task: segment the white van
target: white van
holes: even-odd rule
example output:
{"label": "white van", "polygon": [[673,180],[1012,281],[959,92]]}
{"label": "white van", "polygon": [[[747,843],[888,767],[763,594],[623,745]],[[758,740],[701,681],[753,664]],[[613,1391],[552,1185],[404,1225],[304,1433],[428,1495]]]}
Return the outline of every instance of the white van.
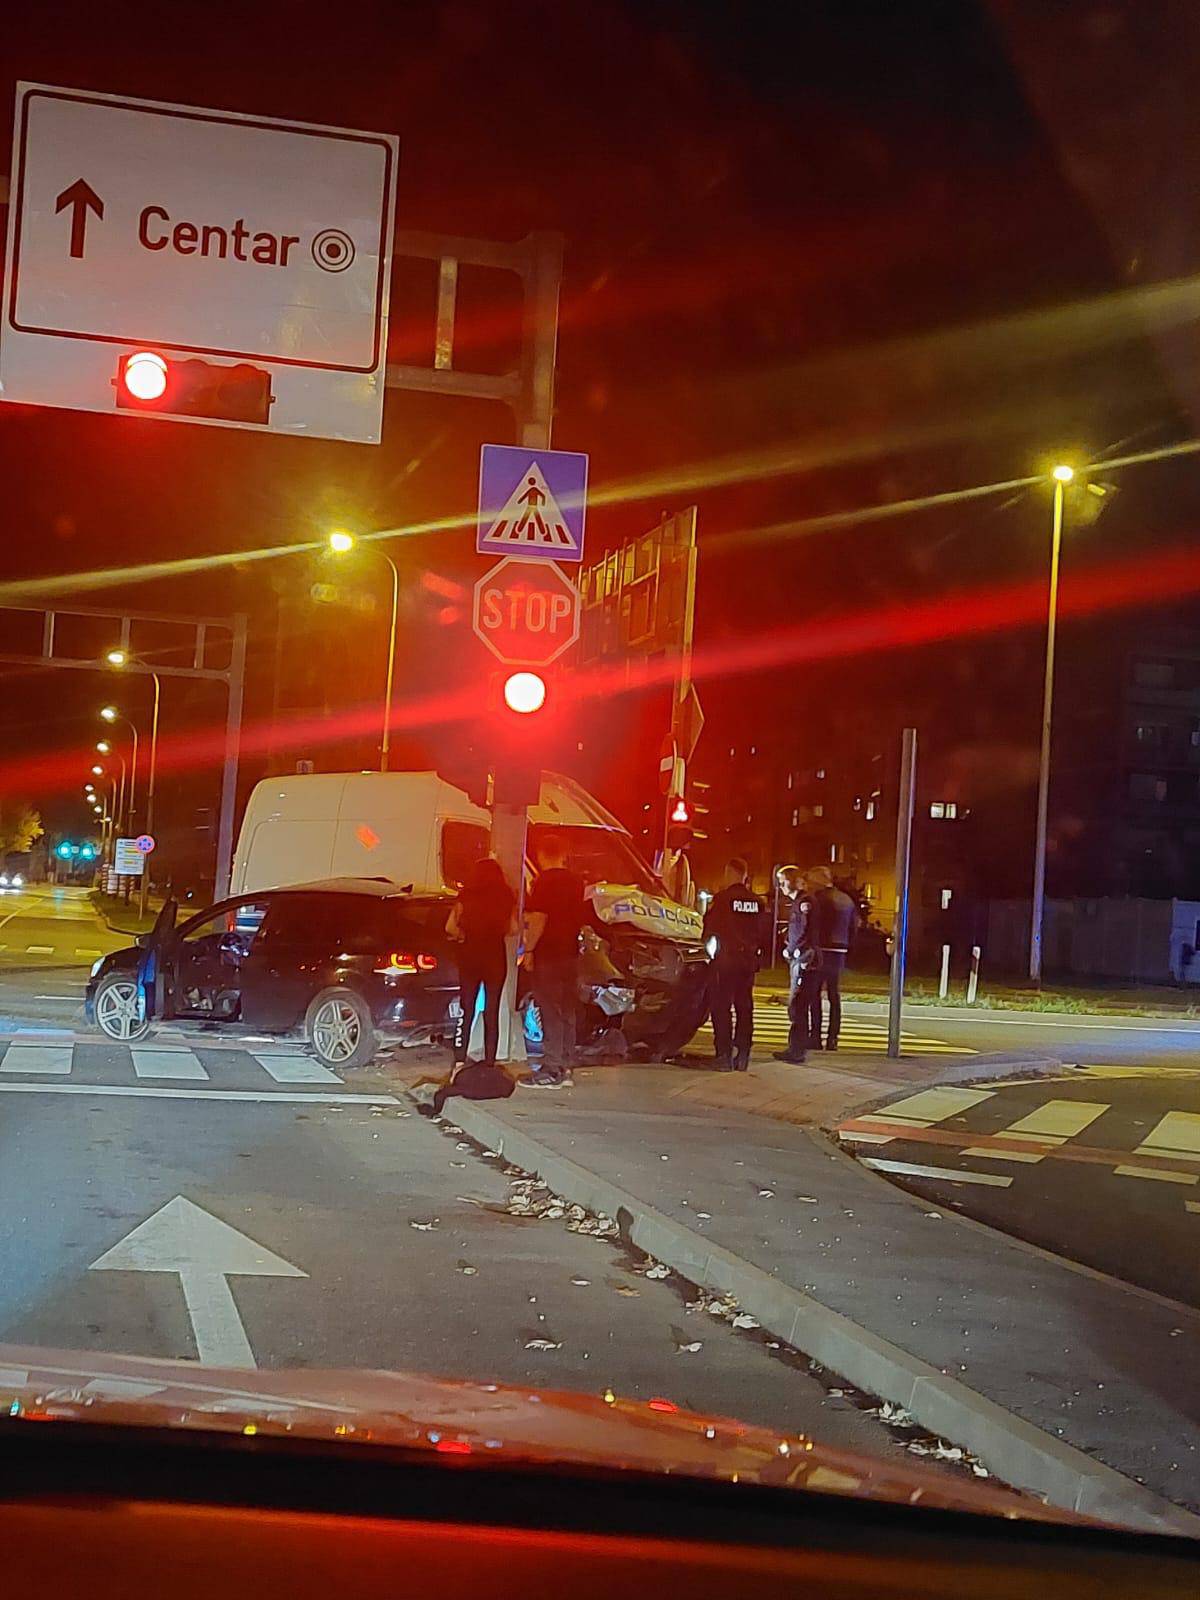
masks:
{"label": "white van", "polygon": [[[234,858],[230,895],[333,878],[385,878],[417,894],[455,894],[470,866],[490,849],[490,815],[461,790],[432,772],[289,775],[260,782],[250,795]],[[628,1043],[674,1054],[701,1024],[706,1008],[706,963],[700,914],[671,901],[618,820],[571,778],[546,772],[538,804],[530,809],[530,854],[536,848],[537,832],[552,829],[566,840],[570,864],[587,883],[593,929],[610,977],[622,976],[633,997],[622,1028]]]}

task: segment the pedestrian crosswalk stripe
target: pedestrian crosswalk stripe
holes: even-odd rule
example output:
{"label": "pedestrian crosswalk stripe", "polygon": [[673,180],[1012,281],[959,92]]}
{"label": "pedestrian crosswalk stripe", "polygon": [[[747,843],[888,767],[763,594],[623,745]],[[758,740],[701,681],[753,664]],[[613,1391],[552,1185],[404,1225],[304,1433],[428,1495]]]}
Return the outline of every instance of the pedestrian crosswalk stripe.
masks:
{"label": "pedestrian crosswalk stripe", "polygon": [[[785,1006],[759,1000],[754,1007],[754,1042],[762,1047],[780,1049],[787,1045],[791,1024]],[[838,1039],[838,1051],[882,1051],[887,1045],[887,1025],[885,1021],[844,1017]],[[961,1056],[977,1053],[973,1049],[938,1039],[931,1039],[903,1032],[901,1038],[902,1048],[909,1053],[938,1054]],[[711,1023],[705,1023],[696,1036],[698,1042],[712,1046]]]}
{"label": "pedestrian crosswalk stripe", "polygon": [[[1133,1152],[1134,1156],[1151,1156],[1167,1160],[1178,1160],[1194,1165],[1200,1156],[1200,1114],[1177,1111],[1166,1112]],[[1197,1175],[1177,1173],[1161,1168],[1152,1170],[1132,1163],[1115,1168],[1117,1176],[1150,1176],[1181,1183],[1196,1184],[1200,1179]]]}
{"label": "pedestrian crosswalk stripe", "polygon": [[863,1157],[863,1164],[878,1170],[903,1175],[930,1178],[944,1181],[998,1187],[1009,1187],[1013,1181],[1011,1177],[988,1173],[982,1173],[931,1166],[924,1166],[879,1158]]}
{"label": "pedestrian crosswalk stripe", "polygon": [[135,1073],[140,1078],[167,1080],[208,1080],[209,1074],[192,1051],[176,1049],[132,1048],[131,1053]]}
{"label": "pedestrian crosswalk stripe", "polygon": [[278,1083],[290,1083],[343,1082],[337,1074],[312,1058],[288,1055],[273,1055],[251,1051],[254,1058]]}
{"label": "pedestrian crosswalk stripe", "polygon": [[[926,1128],[966,1111],[993,1096],[993,1091],[943,1086],[921,1091],[887,1106],[868,1120],[898,1125],[898,1129]],[[838,1130],[842,1139],[861,1143],[884,1144],[903,1133],[891,1134],[873,1130],[857,1131],[852,1122]]]}
{"label": "pedestrian crosswalk stripe", "polygon": [[73,1047],[26,1044],[13,1044],[8,1047],[0,1064],[0,1071],[12,1073],[66,1075],[72,1071]]}
{"label": "pedestrian crosswalk stripe", "polygon": [[1169,1171],[1130,1164],[1122,1164],[1114,1168],[1115,1175],[1151,1179],[1185,1185],[1196,1185],[1200,1180],[1200,1175]]}
{"label": "pedestrian crosswalk stripe", "polygon": [[1109,1108],[1107,1104],[1060,1099],[1053,1099],[995,1133],[994,1137],[1013,1138],[1046,1147],[1041,1152],[1030,1150],[1001,1149],[993,1146],[971,1146],[960,1152],[966,1156],[1033,1164],[1044,1160],[1045,1154],[1082,1132]]}

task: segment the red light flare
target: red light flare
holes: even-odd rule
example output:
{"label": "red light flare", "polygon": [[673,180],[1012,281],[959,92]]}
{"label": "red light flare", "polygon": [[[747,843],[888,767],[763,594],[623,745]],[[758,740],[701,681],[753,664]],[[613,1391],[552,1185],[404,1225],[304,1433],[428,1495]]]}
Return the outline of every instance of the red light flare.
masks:
{"label": "red light flare", "polygon": [[[1046,583],[1040,576],[976,590],[953,590],[922,603],[900,603],[794,629],[741,638],[696,650],[692,669],[697,680],[721,679],[802,662],[870,654],[1045,623]],[[1147,558],[1132,558],[1073,574],[1060,593],[1060,618],[1093,616],[1181,598],[1200,591],[1200,548],[1185,545]],[[337,718],[309,717],[281,725],[266,721],[244,726],[241,744],[243,757],[269,753],[282,737],[309,748],[376,733],[379,707],[372,702],[349,709]],[[0,764],[0,788],[43,794],[76,791],[79,768],[77,747]],[[665,662],[631,668],[595,667],[565,678],[555,696],[561,702],[613,697],[624,690],[673,681],[673,666]],[[479,689],[470,685],[395,706],[392,731],[471,721],[480,714]],[[159,771],[211,768],[223,758],[224,728],[216,724],[162,737],[159,748]]]}

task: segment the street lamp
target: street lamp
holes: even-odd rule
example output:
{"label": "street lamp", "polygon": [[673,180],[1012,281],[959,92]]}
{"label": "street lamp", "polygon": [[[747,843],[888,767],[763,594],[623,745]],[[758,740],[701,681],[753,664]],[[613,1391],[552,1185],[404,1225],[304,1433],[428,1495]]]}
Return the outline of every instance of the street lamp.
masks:
{"label": "street lamp", "polygon": [[[161,685],[158,673],[141,658],[132,655],[122,647],[116,647],[106,652],[105,658],[109,665],[119,670],[131,666],[150,675],[154,685],[147,787],[146,818],[146,832],[153,835],[159,717],[161,696]],[[148,891],[148,874],[144,869],[141,877],[140,900],[141,915],[145,914]]]}
{"label": "street lamp", "polygon": [[[373,553],[388,564],[391,574],[391,587],[392,597],[386,679],[383,711],[380,772],[387,772],[389,763],[391,714],[398,615],[399,581],[398,569],[392,558],[376,546],[370,546]],[[354,550],[357,542],[352,534],[343,529],[335,529],[328,535],[328,548],[334,555],[345,555]]]}
{"label": "street lamp", "polygon": [[1053,499],[1050,570],[1043,702],[1037,800],[1037,811],[1029,957],[1030,981],[1040,984],[1042,973],[1046,851],[1058,589],[1065,492],[1075,476],[1075,469],[1065,462],[1052,467]]}

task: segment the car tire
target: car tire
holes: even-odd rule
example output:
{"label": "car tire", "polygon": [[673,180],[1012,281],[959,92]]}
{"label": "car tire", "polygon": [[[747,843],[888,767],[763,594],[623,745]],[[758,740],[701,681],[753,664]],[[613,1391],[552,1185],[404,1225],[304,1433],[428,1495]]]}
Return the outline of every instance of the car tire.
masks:
{"label": "car tire", "polygon": [[364,1067],[376,1054],[377,1040],[370,1008],[357,992],[348,988],[334,986],[319,992],[309,1005],[305,1019],[305,1035],[318,1060],[330,1070]]}
{"label": "car tire", "polygon": [[117,972],[108,974],[98,983],[93,1002],[96,1024],[100,1031],[114,1041],[125,1043],[137,1042],[150,1032],[150,1021],[147,1016],[142,989],[135,975]]}

